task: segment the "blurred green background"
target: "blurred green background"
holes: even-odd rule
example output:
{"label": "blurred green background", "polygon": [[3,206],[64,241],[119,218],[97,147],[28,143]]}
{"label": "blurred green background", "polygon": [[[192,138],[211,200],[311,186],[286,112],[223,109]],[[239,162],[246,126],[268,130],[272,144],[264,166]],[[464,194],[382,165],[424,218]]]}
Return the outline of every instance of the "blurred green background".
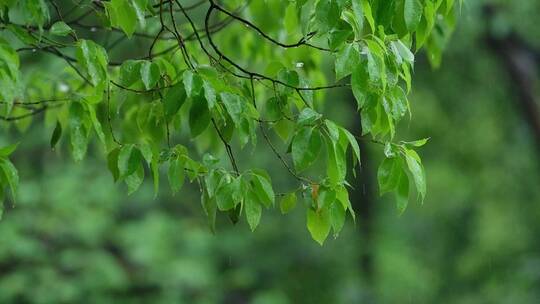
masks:
{"label": "blurred green background", "polygon": [[[507,41],[511,46],[536,55],[537,65],[528,65],[538,79],[540,52],[540,2],[536,0],[491,1],[495,8],[491,14],[486,14],[485,1],[465,1],[456,31],[439,69],[434,71],[422,55],[418,55],[412,99],[414,120],[403,127],[410,139],[431,137],[430,143],[421,151],[428,178],[428,195],[423,207],[413,203],[403,216],[397,216],[391,197],[378,197],[374,175],[382,153],[377,146],[363,147],[364,167],[353,199],[359,218],[356,224],[349,222],[340,236],[321,247],[311,239],[305,227],[304,211],[300,206],[289,216],[281,216],[277,209],[264,214],[260,227],[252,234],[245,222],[233,227],[224,218],[219,221],[216,235],[210,232],[200,205],[197,187],[190,187],[173,198],[165,188],[155,200],[149,181],[134,195],[128,197],[123,186],[114,184],[103,160],[90,158],[79,164],[72,163],[66,151],[52,151],[47,147],[51,130],[31,128],[13,159],[21,174],[21,187],[16,205],[7,211],[0,225],[0,303],[248,303],[261,304],[310,303],[540,303],[540,145],[535,142],[535,131],[522,105],[522,94],[495,43]],[[332,115],[347,119],[354,102],[343,95],[344,104],[333,109]],[[256,154],[259,162],[272,156]]]}

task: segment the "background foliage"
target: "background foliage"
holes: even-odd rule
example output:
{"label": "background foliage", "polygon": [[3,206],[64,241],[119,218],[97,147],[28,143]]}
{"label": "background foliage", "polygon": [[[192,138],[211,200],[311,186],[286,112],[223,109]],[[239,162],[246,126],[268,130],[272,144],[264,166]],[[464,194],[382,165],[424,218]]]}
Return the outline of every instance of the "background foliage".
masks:
{"label": "background foliage", "polygon": [[[422,207],[415,205],[399,217],[391,197],[377,197],[376,171],[383,149],[374,144],[361,149],[365,157],[360,190],[352,194],[352,202],[357,212],[357,223],[348,222],[339,237],[321,247],[309,240],[305,225],[305,210],[297,207],[285,218],[278,209],[268,211],[254,234],[245,223],[233,228],[226,218],[218,218],[216,236],[209,232],[196,187],[185,187],[176,196],[163,190],[155,200],[151,181],[144,183],[139,191],[128,197],[123,186],[115,186],[100,154],[90,150],[85,161],[76,164],[68,160],[66,149],[50,150],[49,145],[54,123],[47,128],[29,128],[12,160],[19,170],[21,181],[18,200],[14,208],[8,208],[0,225],[0,302],[59,303],[65,302],[164,303],[462,303],[535,303],[539,301],[540,257],[537,239],[540,196],[538,154],[533,138],[518,106],[516,91],[499,59],[485,45],[486,32],[502,36],[515,31],[531,46],[538,48],[540,33],[531,21],[540,11],[537,2],[523,0],[510,3],[503,1],[495,21],[487,29],[481,1],[471,2],[462,8],[462,19],[439,70],[433,72],[424,56],[418,56],[412,97],[414,120],[406,128],[407,138],[432,137],[422,154],[429,181],[429,192]],[[333,93],[327,98],[341,105],[328,109],[328,116],[338,117],[344,125],[354,124],[352,96]],[[257,150],[246,166],[274,164],[274,154]],[[54,63],[45,60],[33,62],[32,69],[39,73],[40,69],[55,69]],[[9,143],[20,136],[14,130],[2,134],[2,140]],[[294,179],[273,179],[281,186],[290,186]],[[270,176],[279,176],[282,171],[269,165]],[[371,205],[370,213],[365,213],[366,203]]]}

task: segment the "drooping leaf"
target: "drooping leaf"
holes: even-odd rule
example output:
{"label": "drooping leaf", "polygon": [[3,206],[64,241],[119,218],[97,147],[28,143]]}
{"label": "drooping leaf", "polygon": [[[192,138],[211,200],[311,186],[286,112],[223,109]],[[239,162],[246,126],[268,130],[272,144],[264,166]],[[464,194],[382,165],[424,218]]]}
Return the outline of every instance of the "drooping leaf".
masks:
{"label": "drooping leaf", "polygon": [[183,74],[183,80],[184,86],[187,96],[191,97],[199,94],[203,84],[201,77],[197,74],[195,74],[191,71],[190,70],[186,70]]}
{"label": "drooping leaf", "polygon": [[186,93],[183,84],[179,83],[174,86],[168,90],[163,98],[164,110],[167,121],[171,121],[176,114],[185,102],[186,98]]}
{"label": "drooping leaf", "polygon": [[424,169],[421,163],[420,158],[417,153],[413,150],[405,149],[405,157],[409,170],[410,171],[416,186],[417,191],[420,197],[422,204],[426,194],[426,181],[425,176]]}
{"label": "drooping leaf", "polygon": [[254,231],[259,224],[261,218],[262,212],[262,206],[259,202],[258,197],[260,197],[251,191],[246,194],[244,204],[246,218],[251,230]]}
{"label": "drooping leaf", "polygon": [[183,162],[181,158],[174,158],[176,159],[172,159],[169,163],[168,176],[169,183],[172,190],[173,194],[178,192],[181,188],[184,182],[185,177],[184,170],[184,166]]}
{"label": "drooping leaf", "polygon": [[403,11],[405,23],[408,31],[412,32],[416,30],[422,16],[423,8],[421,0],[404,0],[404,11]]}
{"label": "drooping leaf", "polygon": [[139,163],[137,169],[133,173],[125,177],[125,182],[128,187],[128,195],[132,194],[139,189],[139,188],[144,180],[144,169],[141,163]]}
{"label": "drooping leaf", "polygon": [[132,175],[137,169],[141,165],[142,157],[141,153],[137,147],[133,144],[129,144],[121,147],[118,157],[118,165],[119,173],[120,177],[124,177]]}
{"label": "drooping leaf", "polygon": [[19,177],[18,172],[14,165],[13,164],[9,159],[3,157],[1,158],[0,159],[0,170],[2,170],[3,175],[6,180],[11,192],[12,197],[15,202],[16,198],[19,182]]}
{"label": "drooping leaf", "polygon": [[50,141],[50,146],[53,150],[60,139],[62,134],[62,127],[60,123],[60,122],[57,121],[56,125],[54,130]]}
{"label": "drooping leaf", "polygon": [[347,171],[345,153],[342,146],[330,140],[326,140],[327,160],[327,174],[329,181],[333,184],[340,184],[345,180]]}
{"label": "drooping leaf", "polygon": [[138,23],[138,19],[137,12],[136,8],[132,5],[132,1],[126,0],[113,0],[104,3],[108,16],[112,25],[120,28],[129,37],[131,37],[135,31]]}
{"label": "drooping leaf", "polygon": [[108,168],[112,175],[115,182],[119,180],[120,176],[120,173],[118,165],[118,161],[120,150],[120,148],[115,148],[109,152],[107,156],[107,160]]}
{"label": "drooping leaf", "polygon": [[63,21],[58,21],[52,25],[50,29],[50,33],[53,35],[60,36],[66,36],[74,31],[73,30],[73,29]]}
{"label": "drooping leaf", "polygon": [[289,193],[287,194],[281,199],[280,204],[280,209],[282,213],[282,214],[286,214],[293,210],[295,207],[297,202],[297,198],[296,193],[292,192],[294,193]]}
{"label": "drooping leaf", "polygon": [[217,204],[219,210],[226,211],[234,209],[236,205],[240,203],[240,200],[242,196],[241,182],[241,178],[234,178],[230,176],[224,176],[217,191],[215,196]]}
{"label": "drooping leaf", "polygon": [[212,232],[215,232],[215,223],[217,210],[217,206],[215,198],[209,196],[208,192],[204,189],[203,189],[201,197],[201,203],[204,211],[208,219],[209,226]]}
{"label": "drooping leaf", "polygon": [[318,113],[312,109],[310,108],[304,108],[300,113],[296,122],[297,126],[306,126],[315,124],[317,120],[319,120],[322,116],[322,114]]}
{"label": "drooping leaf", "polygon": [[141,79],[141,69],[142,61],[130,60],[125,60],[120,67],[120,83],[124,86],[129,87],[139,80]]}
{"label": "drooping leaf", "polygon": [[404,173],[402,174],[401,174],[397,184],[397,188],[395,192],[396,198],[396,204],[399,214],[403,213],[407,207],[409,198],[409,177]]}
{"label": "drooping leaf", "polygon": [[318,156],[320,152],[322,144],[320,133],[317,129],[309,127],[304,127],[299,130],[294,137],[292,143],[292,155],[294,164],[296,169],[300,171],[304,170],[311,166]]}
{"label": "drooping leaf", "polygon": [[0,157],[8,157],[15,151],[19,144],[17,143],[9,145],[0,148]]}
{"label": "drooping leaf", "polygon": [[189,115],[189,123],[192,137],[198,137],[201,133],[205,131],[210,123],[211,117],[206,100],[202,96],[198,96],[194,98],[192,103]]}
{"label": "drooping leaf", "polygon": [[360,56],[354,45],[348,43],[336,54],[335,67],[336,80],[339,80],[351,74],[354,68],[358,66],[360,62]]}
{"label": "drooping leaf", "polygon": [[154,62],[148,61],[143,61],[140,67],[140,75],[144,85],[147,90],[149,90],[155,87],[161,75],[159,65]]}
{"label": "drooping leaf", "polygon": [[380,195],[390,192],[394,191],[397,187],[401,177],[403,169],[402,170],[401,159],[397,157],[391,158],[385,158],[381,164],[378,169],[377,176],[379,188]]}
{"label": "drooping leaf", "polygon": [[344,225],[345,221],[346,211],[338,202],[333,202],[329,207],[330,221],[333,232],[334,238],[337,238]]}
{"label": "drooping leaf", "polygon": [[265,172],[255,171],[253,175],[252,184],[253,182],[253,189],[252,189],[254,193],[264,205],[267,208],[273,205],[275,200],[275,196],[270,178]]}
{"label": "drooping leaf", "polygon": [[243,101],[241,97],[237,95],[225,92],[220,95],[223,103],[228,113],[233,121],[236,125],[239,125],[242,117],[242,114],[244,111]]}
{"label": "drooping leaf", "polygon": [[72,155],[75,161],[81,161],[86,154],[88,141],[87,130],[84,123],[85,117],[85,113],[84,109],[80,103],[75,102],[71,104],[70,109],[69,125],[70,127],[70,139],[71,145]]}
{"label": "drooping leaf", "polygon": [[25,19],[27,24],[32,25],[37,25],[41,29],[50,19],[50,13],[47,5],[45,0],[20,0],[20,4],[26,17]]}
{"label": "drooping leaf", "polygon": [[108,57],[106,52],[104,48],[94,42],[95,41],[81,39],[79,40],[76,54],[78,63],[83,66],[85,70],[90,77],[90,82],[95,86],[105,81],[108,77],[107,67],[108,65]]}
{"label": "drooping leaf", "polygon": [[307,227],[313,239],[317,242],[322,246],[328,235],[330,231],[331,226],[329,213],[327,209],[323,209],[318,211],[316,211],[310,208],[307,212]]}

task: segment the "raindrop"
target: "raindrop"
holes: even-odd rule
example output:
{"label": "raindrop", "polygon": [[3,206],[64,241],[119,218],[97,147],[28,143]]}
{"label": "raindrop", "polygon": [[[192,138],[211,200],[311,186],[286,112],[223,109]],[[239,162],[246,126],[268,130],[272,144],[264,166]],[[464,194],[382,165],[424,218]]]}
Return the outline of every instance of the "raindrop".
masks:
{"label": "raindrop", "polygon": [[97,31],[96,27],[91,27],[90,30],[92,32],[96,32]]}
{"label": "raindrop", "polygon": [[297,62],[296,64],[296,68],[303,68],[304,67],[304,63],[302,62]]}
{"label": "raindrop", "polygon": [[69,91],[69,86],[64,83],[59,83],[58,88],[59,91],[63,93],[65,93]]}

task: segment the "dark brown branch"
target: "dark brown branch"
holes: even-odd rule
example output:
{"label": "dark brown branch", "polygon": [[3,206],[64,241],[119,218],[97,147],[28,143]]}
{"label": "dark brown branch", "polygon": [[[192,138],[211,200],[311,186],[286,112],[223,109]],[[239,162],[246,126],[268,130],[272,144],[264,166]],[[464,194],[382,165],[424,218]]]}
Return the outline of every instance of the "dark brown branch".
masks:
{"label": "dark brown branch", "polygon": [[[540,110],[538,107],[540,101],[535,90],[535,83],[538,79],[537,68],[540,63],[537,61],[535,52],[531,52],[531,49],[517,34],[513,33],[504,37],[498,37],[488,33],[485,38],[488,45],[491,49],[502,61],[506,70],[507,70],[513,85],[516,89],[518,96],[517,100],[521,107],[523,113],[534,137],[538,148],[540,151]],[[497,13],[494,8],[487,6],[485,10],[489,29],[492,17]]]}
{"label": "dark brown branch", "polygon": [[277,45],[283,48],[295,48],[299,47],[304,46],[310,47],[315,49],[328,52],[332,52],[332,50],[310,44],[307,41],[316,33],[311,33],[306,37],[301,38],[298,42],[291,44],[286,44],[278,41],[271,37],[262,30],[257,26],[251,22],[228,11],[223,8],[217,4],[213,3],[213,7],[217,10],[242,23],[253,29],[261,35],[262,37],[276,45]]}
{"label": "dark brown branch", "polygon": [[[328,86],[314,87],[299,87],[293,86],[277,79],[272,78],[259,73],[250,71],[244,68],[232,60],[222,52],[213,40],[211,35],[209,32],[209,25],[211,16],[214,9],[217,9],[214,0],[209,0],[211,4],[207,11],[205,19],[205,28],[207,33],[207,37],[210,45],[216,54],[218,54],[219,58],[224,60],[233,66],[240,71],[246,75],[244,76],[235,74],[235,76],[248,79],[261,79],[270,81],[292,89],[303,91],[310,90],[320,90],[334,88],[344,87],[349,85],[341,84],[337,84]],[[202,40],[201,43],[202,46]]]}

